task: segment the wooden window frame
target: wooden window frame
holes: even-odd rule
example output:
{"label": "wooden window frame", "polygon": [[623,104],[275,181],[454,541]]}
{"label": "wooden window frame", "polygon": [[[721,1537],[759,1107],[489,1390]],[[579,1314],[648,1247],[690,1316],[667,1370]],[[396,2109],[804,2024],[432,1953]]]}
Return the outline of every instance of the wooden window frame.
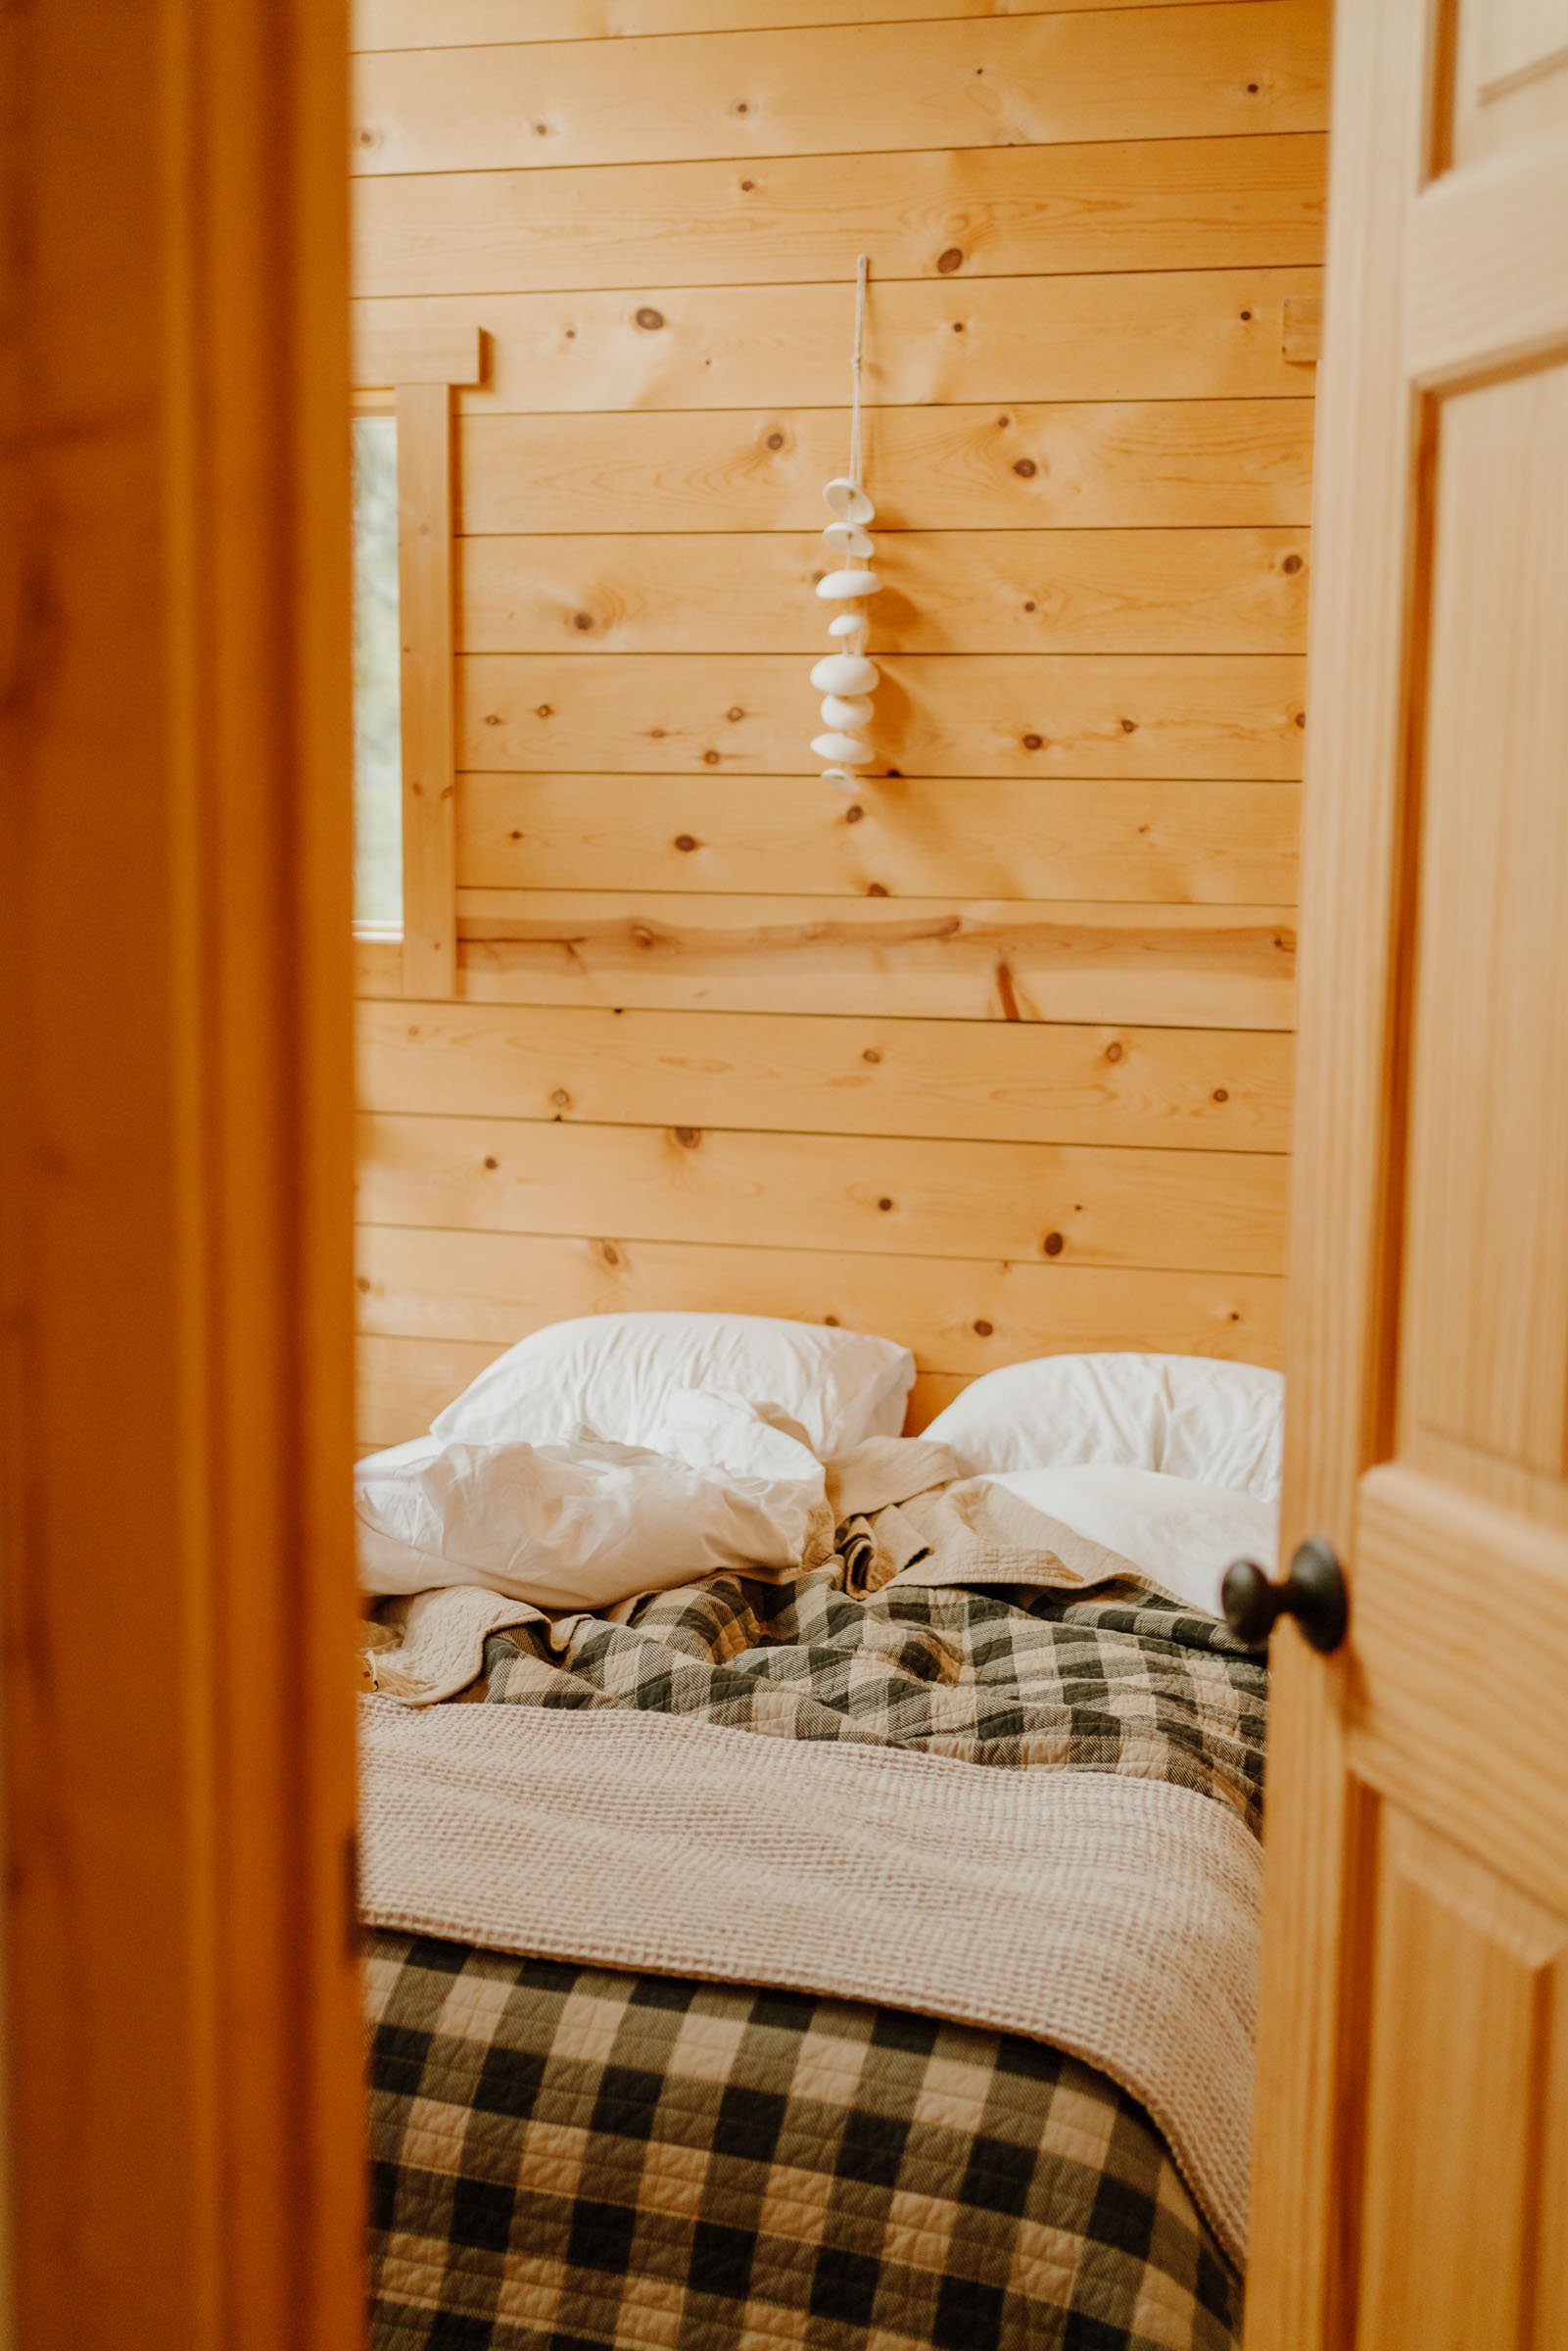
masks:
{"label": "wooden window frame", "polygon": [[359,925],[356,934],[397,951],[403,993],[425,999],[451,997],[456,987],[455,759],[453,587],[453,390],[482,381],[484,335],[474,327],[367,330],[355,339],[353,374],[356,413],[393,413],[397,428],[401,748],[402,754],[402,924],[396,943],[378,927]]}

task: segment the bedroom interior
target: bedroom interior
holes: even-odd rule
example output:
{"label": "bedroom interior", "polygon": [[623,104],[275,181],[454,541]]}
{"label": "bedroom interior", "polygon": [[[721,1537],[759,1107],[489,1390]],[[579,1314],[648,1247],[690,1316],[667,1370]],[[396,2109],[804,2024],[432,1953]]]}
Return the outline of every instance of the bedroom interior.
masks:
{"label": "bedroom interior", "polygon": [[0,2351],[1549,2351],[1568,2338],[1568,13],[1550,0],[67,0],[0,23]]}

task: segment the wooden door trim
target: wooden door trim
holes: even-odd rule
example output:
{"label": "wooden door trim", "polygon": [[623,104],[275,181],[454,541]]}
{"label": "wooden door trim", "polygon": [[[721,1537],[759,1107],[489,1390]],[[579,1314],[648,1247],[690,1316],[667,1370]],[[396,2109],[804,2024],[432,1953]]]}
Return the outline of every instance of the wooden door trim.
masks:
{"label": "wooden door trim", "polygon": [[32,2350],[342,2350],[361,2338],[364,2162],[357,1974],[352,1943],[352,1538],[351,971],[345,6],[278,10],[271,0],[67,0],[8,27],[7,313],[17,334],[4,433],[23,552],[19,630],[0,704],[8,920],[0,930],[0,1505],[3,1509],[6,1935],[15,2334]]}

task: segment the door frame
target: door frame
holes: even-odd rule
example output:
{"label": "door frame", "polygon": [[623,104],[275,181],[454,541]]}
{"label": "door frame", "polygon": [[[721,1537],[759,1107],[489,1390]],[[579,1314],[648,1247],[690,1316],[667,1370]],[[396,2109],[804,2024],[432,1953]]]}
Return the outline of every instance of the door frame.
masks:
{"label": "door frame", "polygon": [[0,1539],[12,2333],[31,2351],[345,2348],[361,2339],[364,2151],[353,1908],[352,1151],[347,34],[345,0],[15,0],[1,24],[0,844],[8,903],[0,936]]}

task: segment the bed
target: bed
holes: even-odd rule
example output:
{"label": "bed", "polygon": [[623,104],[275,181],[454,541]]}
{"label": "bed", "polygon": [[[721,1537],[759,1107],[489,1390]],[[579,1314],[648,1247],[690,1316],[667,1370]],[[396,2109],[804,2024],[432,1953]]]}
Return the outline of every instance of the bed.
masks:
{"label": "bed", "polygon": [[[592,1933],[551,1932],[542,1874],[538,1935],[432,1932],[463,1911],[408,1908],[407,1869],[399,1901],[372,1893],[365,1953],[372,2131],[371,2342],[381,2351],[458,2346],[509,2351],[746,2351],[792,2343],[823,2351],[1223,2351],[1240,2343],[1241,2280],[1235,2231],[1218,2227],[1145,2104],[1109,2072],[1030,2032],[946,2013],[918,1969],[896,2001],[860,1995],[853,1966],[816,1982],[725,1980],[723,1968],[606,1964]],[[1212,1615],[1102,1545],[1069,1555],[1075,1572],[1035,1579],[988,1519],[931,1581],[919,1498],[834,1514],[832,1551],[803,1575],[715,1573],[576,1615],[503,1604],[467,1587],[465,1653],[444,1666],[421,1735],[613,1728],[657,1720],[781,1771],[791,1756],[939,1758],[964,1784],[1152,1787],[1254,1841],[1259,1823],[1266,1674]],[[379,1634],[383,1688],[404,1660],[408,1603],[387,1602]]]}

